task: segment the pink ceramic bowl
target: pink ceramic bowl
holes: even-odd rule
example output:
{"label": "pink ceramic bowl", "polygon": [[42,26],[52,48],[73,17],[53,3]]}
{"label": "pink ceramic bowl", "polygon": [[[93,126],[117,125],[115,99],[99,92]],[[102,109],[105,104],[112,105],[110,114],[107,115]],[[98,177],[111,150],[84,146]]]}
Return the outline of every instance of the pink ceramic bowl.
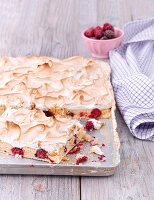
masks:
{"label": "pink ceramic bowl", "polygon": [[118,47],[121,43],[124,35],[124,32],[120,29],[115,27],[114,29],[115,31],[115,37],[114,39],[106,40],[101,40],[93,39],[89,38],[84,35],[85,31],[82,34],[82,36],[86,45],[90,50],[92,54],[93,57],[100,58],[108,58],[109,56],[109,51],[114,49]]}

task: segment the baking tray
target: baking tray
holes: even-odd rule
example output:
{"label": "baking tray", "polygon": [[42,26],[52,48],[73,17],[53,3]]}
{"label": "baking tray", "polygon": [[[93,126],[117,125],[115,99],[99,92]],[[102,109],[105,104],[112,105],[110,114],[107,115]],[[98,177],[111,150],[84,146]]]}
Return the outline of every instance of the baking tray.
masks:
{"label": "baking tray", "polygon": [[[69,161],[65,162],[61,164],[50,164],[45,162],[28,159],[24,158],[22,159],[16,158],[10,155],[5,155],[0,152],[0,174],[16,174],[51,175],[62,175],[95,176],[108,176],[114,174],[120,162],[119,147],[120,146],[119,139],[116,129],[116,124],[114,114],[112,111],[112,117],[108,119],[102,119],[104,125],[101,129],[96,131],[90,132],[90,134],[98,138],[100,143],[105,144],[105,147],[101,147],[103,152],[106,157],[106,162],[99,161],[98,156],[99,155],[89,154],[89,150],[90,146],[89,143],[85,143],[84,148],[80,152],[84,154],[90,156],[88,161],[79,165],[75,165],[75,158],[76,154],[72,155],[68,155]],[[85,121],[81,121],[82,124]]]}

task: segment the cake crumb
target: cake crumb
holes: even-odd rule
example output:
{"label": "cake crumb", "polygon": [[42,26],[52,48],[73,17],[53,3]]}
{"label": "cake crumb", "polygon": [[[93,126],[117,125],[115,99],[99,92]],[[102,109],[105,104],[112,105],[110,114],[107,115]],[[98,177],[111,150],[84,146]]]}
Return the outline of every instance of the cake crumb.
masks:
{"label": "cake crumb", "polygon": [[19,154],[15,154],[15,158],[22,158],[22,155]]}
{"label": "cake crumb", "polygon": [[81,154],[77,154],[76,159],[76,165],[80,165],[79,164],[88,160],[88,157],[85,155]]}
{"label": "cake crumb", "polygon": [[103,153],[101,149],[99,148],[101,147],[99,147],[95,145],[96,146],[92,146],[90,149],[90,153],[94,153],[98,155],[103,155]]}

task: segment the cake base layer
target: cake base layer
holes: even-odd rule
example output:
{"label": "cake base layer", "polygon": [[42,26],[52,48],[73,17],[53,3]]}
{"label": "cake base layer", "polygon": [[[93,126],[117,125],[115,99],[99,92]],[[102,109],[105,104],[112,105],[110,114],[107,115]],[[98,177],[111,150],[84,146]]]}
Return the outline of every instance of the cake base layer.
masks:
{"label": "cake base layer", "polygon": [[[88,119],[90,114],[92,110],[93,109],[89,110],[91,109],[68,109],[55,107],[53,108],[52,108],[48,111],[52,114],[50,115],[59,115],[63,117],[65,117],[69,116],[73,117],[77,119],[82,119],[80,118]],[[109,109],[100,109],[101,113],[101,115],[97,118],[102,119],[106,119],[111,117],[111,108],[107,108]]]}
{"label": "cake base layer", "polygon": [[[78,144],[83,141],[87,141],[91,139],[92,138],[88,135],[82,132],[80,132],[77,136],[72,138],[67,142],[66,146],[61,148],[58,153],[56,152],[48,152],[41,149],[45,154],[46,156],[43,158],[35,156],[37,155],[37,150],[39,149],[28,148],[30,147],[24,147],[20,149],[23,153],[22,155],[16,151],[16,153],[13,153],[12,150],[13,148],[17,148],[5,142],[1,141],[0,142],[0,152],[3,153],[15,156],[15,157],[22,158],[22,157],[31,159],[38,160],[51,163],[60,163],[63,159],[69,152],[71,150]],[[19,148],[16,149],[19,150]]]}

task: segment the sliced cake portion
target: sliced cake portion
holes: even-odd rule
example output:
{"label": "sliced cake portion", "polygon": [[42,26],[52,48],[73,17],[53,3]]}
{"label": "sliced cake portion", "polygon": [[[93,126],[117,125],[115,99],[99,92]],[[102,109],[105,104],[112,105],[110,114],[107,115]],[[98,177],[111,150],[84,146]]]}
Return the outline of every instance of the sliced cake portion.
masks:
{"label": "sliced cake portion", "polygon": [[6,57],[0,58],[0,105],[7,107],[9,106],[16,108],[22,107],[30,109],[35,108],[46,111],[50,115],[60,115],[64,117],[69,116],[79,118],[109,118],[111,114],[111,109],[114,104],[114,99],[112,89],[110,82],[110,66],[104,62],[77,56],[62,60],[49,57],[19,57],[15,58],[11,57]]}
{"label": "sliced cake portion", "polygon": [[7,108],[1,116],[0,119],[0,152],[7,153],[13,155],[17,157],[24,157],[39,160],[45,161],[51,163],[60,163],[64,156],[74,147],[81,141],[90,139],[90,136],[86,135],[82,125],[78,121],[74,119],[68,118],[62,118],[57,116],[55,117],[47,117],[43,111],[36,109],[30,110],[23,108],[15,109]]}

